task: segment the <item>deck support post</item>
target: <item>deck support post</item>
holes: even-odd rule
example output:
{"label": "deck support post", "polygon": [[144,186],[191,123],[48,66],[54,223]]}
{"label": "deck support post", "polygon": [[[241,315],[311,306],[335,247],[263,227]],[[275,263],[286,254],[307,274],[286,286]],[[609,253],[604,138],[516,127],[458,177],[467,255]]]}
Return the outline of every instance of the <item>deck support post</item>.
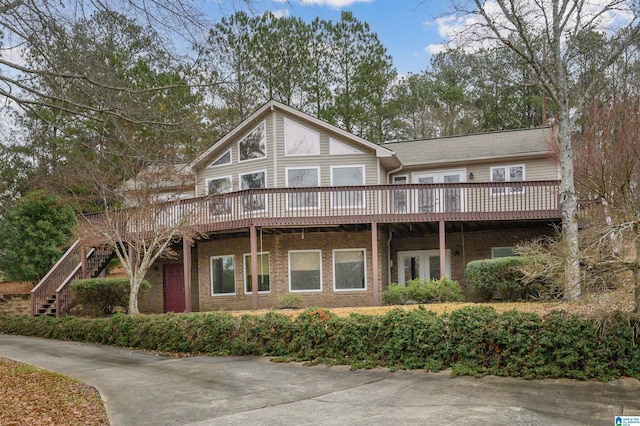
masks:
{"label": "deck support post", "polygon": [[440,278],[444,278],[446,275],[446,241],[445,226],[446,222],[442,219],[439,223],[439,250],[440,272]]}
{"label": "deck support post", "polygon": [[187,237],[183,235],[183,266],[184,282],[185,290],[184,294],[185,300],[185,312],[192,312],[192,302],[191,279],[191,269],[192,265],[191,260],[191,245]]}
{"label": "deck support post", "polygon": [[372,270],[373,278],[372,276],[373,296],[373,305],[378,307],[379,303],[379,267],[378,260],[379,256],[378,243],[378,231],[377,222],[372,222],[371,227],[372,249],[371,248],[372,264]]}
{"label": "deck support post", "polygon": [[257,311],[258,307],[258,272],[257,237],[256,225],[250,225],[250,234],[251,266],[251,274],[252,304],[252,309]]}
{"label": "deck support post", "polygon": [[81,242],[80,241],[80,246],[81,268],[81,279],[85,279],[88,278],[87,273],[88,275],[87,269],[88,271],[87,264],[87,256],[86,249],[85,245]]}

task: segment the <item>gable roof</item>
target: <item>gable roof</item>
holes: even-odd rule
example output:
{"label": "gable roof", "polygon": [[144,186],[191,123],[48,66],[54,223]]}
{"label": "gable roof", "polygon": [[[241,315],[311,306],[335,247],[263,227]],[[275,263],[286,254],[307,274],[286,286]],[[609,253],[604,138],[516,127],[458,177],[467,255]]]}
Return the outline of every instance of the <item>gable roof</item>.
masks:
{"label": "gable roof", "polygon": [[397,156],[402,162],[404,167],[439,165],[458,163],[477,163],[489,161],[496,162],[502,160],[507,161],[522,158],[543,158],[548,157],[552,154],[551,146],[553,131],[550,127],[493,132],[481,133],[476,134],[407,141],[391,142],[386,143],[387,147],[393,149]]}
{"label": "gable roof", "polygon": [[400,161],[392,150],[384,146],[373,143],[344,130],[312,116],[274,100],[271,100],[266,103],[224,136],[193,160],[188,166],[194,170],[202,167],[211,161],[221,147],[227,142],[237,136],[241,136],[255,126],[260,119],[269,112],[276,110],[282,111],[301,120],[315,125],[328,131],[338,135],[345,139],[374,151],[377,157],[389,168],[394,168],[400,166]]}

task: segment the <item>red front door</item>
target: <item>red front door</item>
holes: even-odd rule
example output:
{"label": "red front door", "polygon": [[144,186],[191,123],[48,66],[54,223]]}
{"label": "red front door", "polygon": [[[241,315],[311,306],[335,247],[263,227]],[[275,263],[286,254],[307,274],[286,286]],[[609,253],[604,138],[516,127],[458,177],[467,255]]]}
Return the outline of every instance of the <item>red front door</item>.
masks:
{"label": "red front door", "polygon": [[165,264],[163,268],[164,307],[165,312],[185,312],[185,296],[184,273],[184,269],[182,264]]}

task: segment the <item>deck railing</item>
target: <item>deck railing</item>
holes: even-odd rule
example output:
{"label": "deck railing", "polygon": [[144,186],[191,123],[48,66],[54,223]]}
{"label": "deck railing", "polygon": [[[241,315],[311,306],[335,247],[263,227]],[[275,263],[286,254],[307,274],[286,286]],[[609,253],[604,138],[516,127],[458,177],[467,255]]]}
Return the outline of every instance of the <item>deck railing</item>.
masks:
{"label": "deck railing", "polygon": [[[123,210],[109,212],[108,219],[130,233],[145,232],[185,224],[200,232],[242,228],[252,224],[263,226],[292,226],[378,222],[497,220],[554,219],[560,218],[559,205],[559,181],[527,181],[523,182],[380,185],[333,187],[252,189],[158,204],[143,218],[130,219],[131,211]],[[107,216],[100,214],[88,215],[88,220],[98,222],[106,220]]]}

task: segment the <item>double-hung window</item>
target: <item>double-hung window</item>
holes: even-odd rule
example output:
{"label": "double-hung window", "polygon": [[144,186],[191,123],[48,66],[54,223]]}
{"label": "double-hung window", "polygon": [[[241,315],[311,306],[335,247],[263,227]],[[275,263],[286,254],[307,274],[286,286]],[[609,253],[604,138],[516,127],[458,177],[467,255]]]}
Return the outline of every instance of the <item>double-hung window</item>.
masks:
{"label": "double-hung window", "polygon": [[[491,167],[491,182],[521,182],[525,180],[525,165],[510,165],[508,166],[503,166]],[[492,186],[492,194],[520,194],[524,192],[524,186],[507,185],[503,186]]]}
{"label": "double-hung window", "polygon": [[[311,188],[319,186],[319,168],[290,168],[286,170],[287,176],[287,187],[292,188]],[[294,190],[289,193],[287,197],[287,208],[292,209],[304,209],[315,208],[319,206],[319,193],[314,191],[307,192],[303,190]]]}

